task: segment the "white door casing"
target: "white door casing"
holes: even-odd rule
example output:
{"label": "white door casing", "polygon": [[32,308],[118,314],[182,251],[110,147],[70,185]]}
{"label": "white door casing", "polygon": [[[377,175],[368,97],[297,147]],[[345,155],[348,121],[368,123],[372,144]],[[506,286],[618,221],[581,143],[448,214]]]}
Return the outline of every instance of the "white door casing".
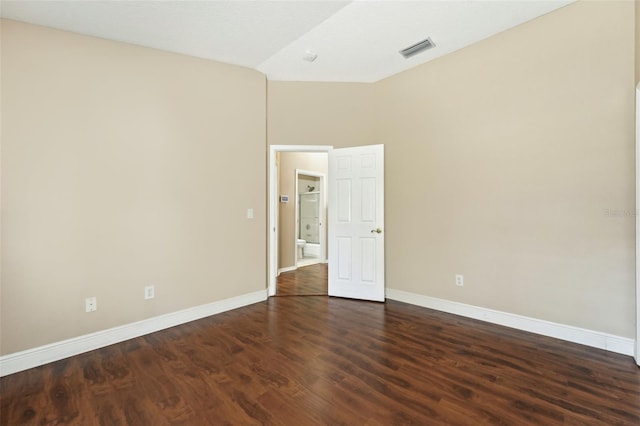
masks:
{"label": "white door casing", "polygon": [[638,84],[636,88],[636,143],[635,147],[636,155],[636,235],[636,319],[635,359],[636,364],[640,366],[640,215],[637,213],[640,212],[640,84]]}
{"label": "white door casing", "polygon": [[278,273],[278,208],[279,204],[278,179],[278,174],[276,163],[276,153],[281,152],[328,152],[334,147],[330,146],[285,145],[269,145],[269,191],[268,195],[269,203],[269,222],[268,235],[269,247],[268,278],[267,288],[269,297],[276,295],[276,280]]}
{"label": "white door casing", "polygon": [[328,294],[332,296],[377,301],[385,301],[384,240],[384,144],[358,147],[329,150],[328,196],[329,266]]}

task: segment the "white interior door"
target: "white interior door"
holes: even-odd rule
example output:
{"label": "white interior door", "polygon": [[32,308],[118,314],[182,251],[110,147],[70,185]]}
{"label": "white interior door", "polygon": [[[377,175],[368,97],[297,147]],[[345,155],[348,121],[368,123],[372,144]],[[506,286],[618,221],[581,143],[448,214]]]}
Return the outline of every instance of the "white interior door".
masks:
{"label": "white interior door", "polygon": [[384,264],[384,145],[378,145],[329,150],[329,204],[329,270],[328,295],[333,296],[378,301],[385,301]]}

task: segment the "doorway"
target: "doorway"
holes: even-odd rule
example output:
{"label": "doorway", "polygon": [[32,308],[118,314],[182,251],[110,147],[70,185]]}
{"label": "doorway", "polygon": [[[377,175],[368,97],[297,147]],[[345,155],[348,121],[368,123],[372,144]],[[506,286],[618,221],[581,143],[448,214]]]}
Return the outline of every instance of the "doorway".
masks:
{"label": "doorway", "polygon": [[[268,296],[275,296],[277,292],[277,281],[279,275],[297,271],[296,258],[296,242],[295,223],[285,228],[281,226],[282,219],[287,219],[281,217],[281,205],[293,206],[297,204],[297,192],[293,190],[282,190],[280,179],[281,172],[279,161],[280,154],[287,153],[322,153],[326,156],[333,147],[329,146],[277,145],[271,145],[269,149],[269,241]],[[286,253],[290,253],[292,261],[281,263],[281,258],[283,254],[290,256]],[[285,238],[280,237],[284,230],[291,235]],[[293,209],[289,208],[288,210],[282,210],[283,215]],[[306,167],[302,166],[297,168],[308,171]],[[323,260],[326,261],[326,249]],[[322,266],[326,267],[326,263],[323,262]],[[295,173],[291,178],[295,180]],[[313,265],[308,268],[319,266]]]}
{"label": "doorway", "polygon": [[310,153],[325,153],[327,161],[328,224],[328,255],[330,266],[328,280],[328,295],[332,296],[384,302],[385,298],[384,211],[384,144],[334,149],[329,146],[270,146],[269,179],[269,257],[268,296],[277,296],[277,277],[280,272],[287,272],[298,269],[294,262],[286,268],[279,266],[284,262],[281,258],[286,249],[295,251],[296,240],[292,237],[281,239],[281,232],[295,231],[295,226],[282,226],[283,221],[280,215],[280,205],[290,203],[291,186],[286,192],[281,180],[290,176],[279,161],[285,153],[305,152]]}

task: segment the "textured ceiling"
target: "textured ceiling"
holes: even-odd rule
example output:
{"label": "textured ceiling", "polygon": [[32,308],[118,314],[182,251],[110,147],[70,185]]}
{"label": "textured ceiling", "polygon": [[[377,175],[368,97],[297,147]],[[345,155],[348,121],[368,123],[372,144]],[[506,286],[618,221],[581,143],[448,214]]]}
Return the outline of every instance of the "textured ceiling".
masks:
{"label": "textured ceiling", "polygon": [[[241,0],[207,1],[41,1],[1,1],[1,17],[108,39],[254,68],[264,73],[270,80],[374,82],[466,46],[566,5],[574,0],[528,0],[491,1],[485,0],[363,1],[245,1]],[[403,58],[398,51],[430,36],[437,47],[408,59]],[[308,49],[319,55],[314,62],[303,61],[302,57]]]}

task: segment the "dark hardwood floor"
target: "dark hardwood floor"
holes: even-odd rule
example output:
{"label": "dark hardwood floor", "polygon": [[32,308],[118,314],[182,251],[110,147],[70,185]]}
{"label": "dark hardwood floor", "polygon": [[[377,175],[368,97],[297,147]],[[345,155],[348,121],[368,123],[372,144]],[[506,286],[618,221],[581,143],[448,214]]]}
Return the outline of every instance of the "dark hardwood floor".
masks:
{"label": "dark hardwood floor", "polygon": [[495,425],[640,425],[640,372],[632,358],[393,301],[383,304],[325,297],[274,297],[266,301],[1,378],[0,421],[2,425],[321,425],[381,425],[408,424]]}
{"label": "dark hardwood floor", "polygon": [[327,285],[328,281],[328,266],[325,262],[312,265],[301,267],[293,271],[281,273],[277,278],[276,291],[276,296],[327,295],[328,291]]}

